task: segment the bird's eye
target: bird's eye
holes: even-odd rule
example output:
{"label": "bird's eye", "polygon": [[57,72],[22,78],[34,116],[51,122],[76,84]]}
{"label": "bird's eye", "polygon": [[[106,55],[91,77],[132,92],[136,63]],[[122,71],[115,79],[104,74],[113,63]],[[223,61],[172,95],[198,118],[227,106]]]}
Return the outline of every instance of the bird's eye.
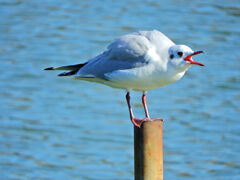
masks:
{"label": "bird's eye", "polygon": [[177,55],[178,53],[179,57],[182,57],[183,53],[184,52],[178,52]]}
{"label": "bird's eye", "polygon": [[174,57],[174,55],[172,53],[170,56],[170,59],[173,59]]}

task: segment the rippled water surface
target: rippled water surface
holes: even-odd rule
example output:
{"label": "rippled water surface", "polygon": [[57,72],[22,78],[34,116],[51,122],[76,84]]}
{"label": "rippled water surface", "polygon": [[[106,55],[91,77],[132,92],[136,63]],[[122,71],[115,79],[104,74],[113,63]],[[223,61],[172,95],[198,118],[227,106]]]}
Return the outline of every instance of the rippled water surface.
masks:
{"label": "rippled water surface", "polygon": [[[128,180],[133,179],[133,132],[125,100],[125,92],[96,84],[57,77],[57,73],[42,71],[46,67],[56,65],[64,65],[84,62],[88,58],[104,50],[111,41],[118,36],[135,31],[157,29],[163,32],[178,44],[187,44],[195,50],[203,50],[208,52],[204,55],[199,55],[196,59],[205,64],[204,68],[195,66],[191,68],[183,79],[171,85],[148,92],[148,99],[151,116],[164,118],[164,167],[165,179],[170,180],[192,179],[197,180],[240,180],[240,41],[240,1],[199,1],[175,0],[162,2],[155,0],[113,1],[107,0],[101,1],[93,0],[85,1],[41,0],[0,0],[0,103],[0,179],[7,180],[24,179],[64,180],[68,179],[99,180]],[[135,113],[139,117],[144,116],[140,102],[141,93],[132,93]]]}

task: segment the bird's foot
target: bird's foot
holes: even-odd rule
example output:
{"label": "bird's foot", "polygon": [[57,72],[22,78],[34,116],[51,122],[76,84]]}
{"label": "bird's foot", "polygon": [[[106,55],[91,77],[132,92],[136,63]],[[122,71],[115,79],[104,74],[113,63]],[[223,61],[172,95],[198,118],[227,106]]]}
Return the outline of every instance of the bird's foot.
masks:
{"label": "bird's foot", "polygon": [[140,128],[142,123],[146,120],[144,119],[143,119],[132,117],[134,118],[131,118],[132,123],[137,127],[139,127]]}
{"label": "bird's foot", "polygon": [[134,118],[131,118],[132,123],[136,126],[140,128],[141,128],[142,123],[145,121],[150,121],[163,120],[160,118],[152,119],[147,117],[143,119],[139,118],[138,118],[132,117]]}

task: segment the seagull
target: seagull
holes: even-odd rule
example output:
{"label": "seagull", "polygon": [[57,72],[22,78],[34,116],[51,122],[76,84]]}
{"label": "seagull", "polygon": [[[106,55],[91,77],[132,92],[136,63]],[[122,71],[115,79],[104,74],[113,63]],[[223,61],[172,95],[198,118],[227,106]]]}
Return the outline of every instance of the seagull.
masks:
{"label": "seagull", "polygon": [[[153,89],[159,88],[174,82],[182,78],[187,70],[193,65],[205,66],[204,65],[192,59],[192,57],[203,52],[204,51],[194,51],[189,47],[185,45],[177,45],[161,32],[157,30],[150,31],[141,31],[124,35],[116,39],[109,45],[105,51],[83,63],[58,67],[49,67],[44,70],[64,70],[65,72],[59,74],[58,76],[74,76],[74,79],[104,84],[113,88],[124,89],[126,90],[126,98],[131,121],[135,126],[140,127],[144,121],[152,121],[160,119],[151,119],[148,110],[146,100],[146,92]],[[130,91],[132,90],[142,92],[142,102],[145,114],[145,118],[135,118],[130,102]]]}

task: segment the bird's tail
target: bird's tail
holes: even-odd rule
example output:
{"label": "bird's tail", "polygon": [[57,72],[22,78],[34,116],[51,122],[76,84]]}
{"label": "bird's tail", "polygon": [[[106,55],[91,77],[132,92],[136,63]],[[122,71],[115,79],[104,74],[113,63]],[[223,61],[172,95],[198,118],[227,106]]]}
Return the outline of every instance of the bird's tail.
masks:
{"label": "bird's tail", "polygon": [[43,69],[46,70],[69,70],[69,71],[58,74],[58,76],[70,76],[76,74],[79,70],[80,69],[85,65],[88,63],[82,63],[84,64],[79,64],[71,65],[56,67],[50,67]]}

